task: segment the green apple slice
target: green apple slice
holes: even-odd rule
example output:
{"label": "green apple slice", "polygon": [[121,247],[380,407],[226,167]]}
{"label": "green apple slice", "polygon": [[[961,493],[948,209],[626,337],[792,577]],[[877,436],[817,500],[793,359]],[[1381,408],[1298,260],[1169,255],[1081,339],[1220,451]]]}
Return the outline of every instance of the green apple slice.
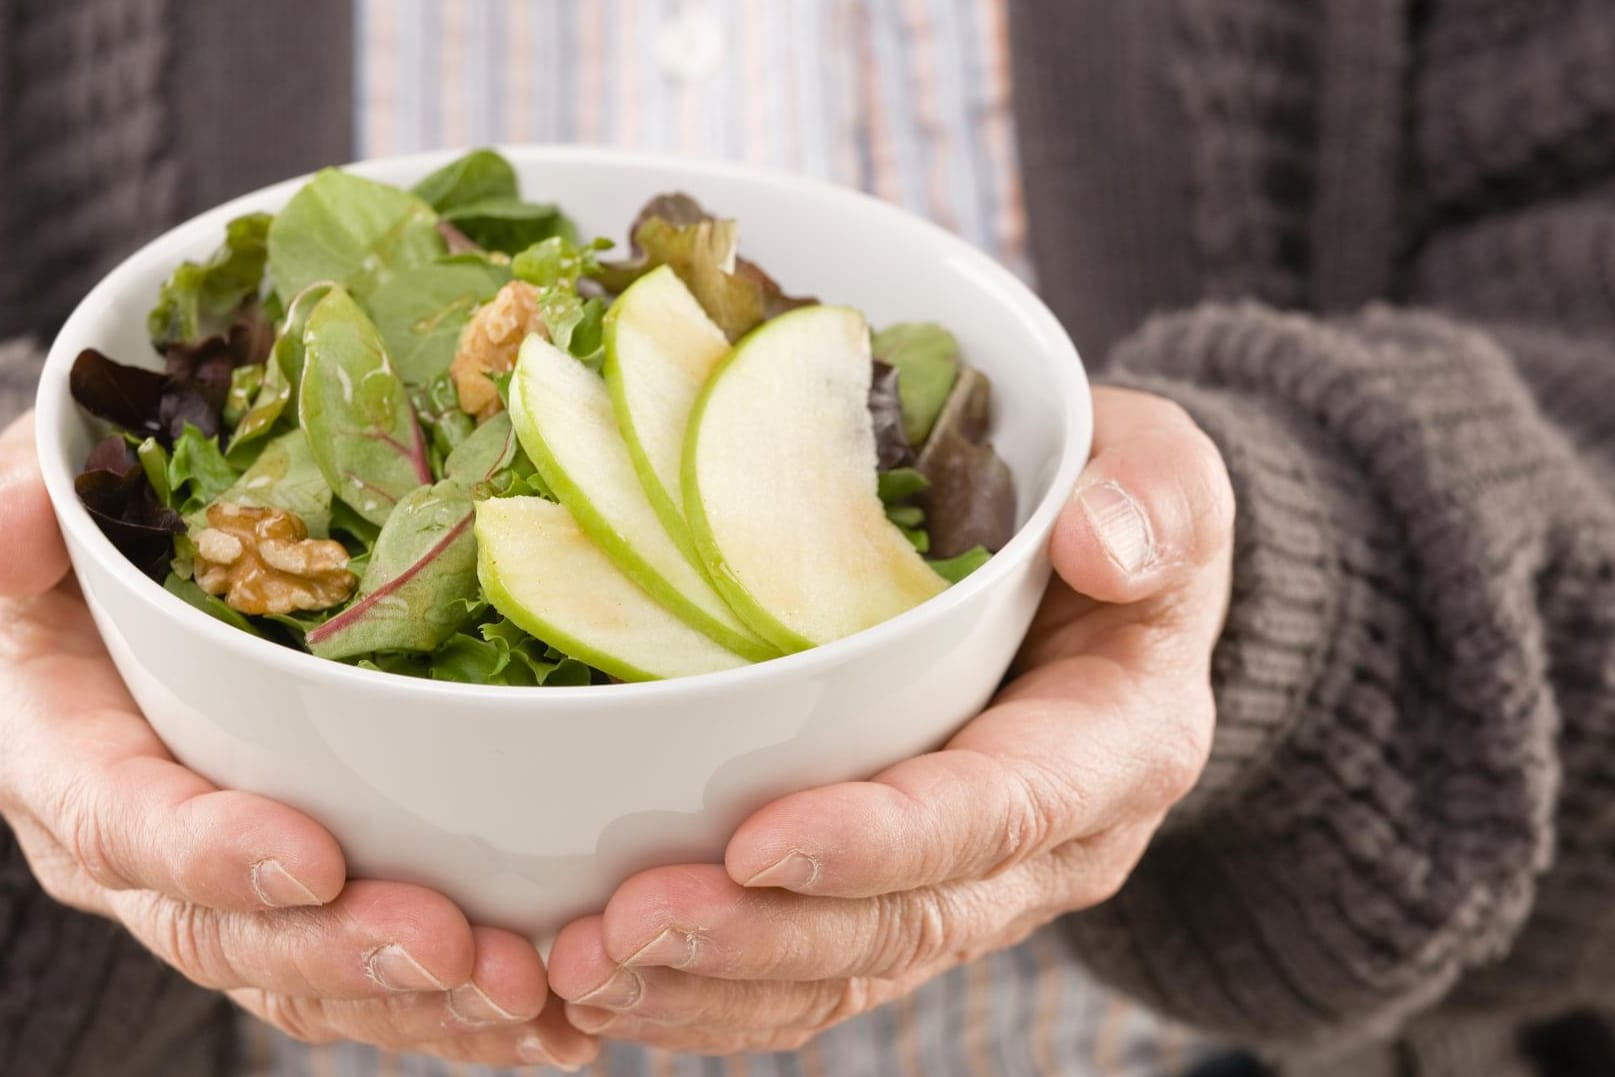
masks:
{"label": "green apple slice", "polygon": [[477,503],[474,530],[478,552],[478,575],[482,590],[494,607],[529,634],[623,681],[641,681],[711,672],[747,664],[745,659],[723,648],[670,613],[618,569],[588,537],[565,507],[538,497],[491,498]]}
{"label": "green apple slice", "polygon": [[693,561],[700,563],[683,512],[680,468],[689,415],[715,367],[731,349],[727,338],[671,267],[662,266],[633,283],[613,304],[604,320],[605,361],[603,371],[621,431],[640,482],[667,531]]}
{"label": "green apple slice", "polygon": [[520,442],[546,484],[603,552],[634,582],[684,622],[735,653],[759,661],[778,656],[778,650],[753,635],[670,537],[642,488],[616,421],[609,393],[601,378],[568,353],[535,335],[523,343],[509,391],[510,414]]}
{"label": "green apple slice", "polygon": [[837,639],[891,618],[944,590],[946,585],[887,518],[877,491],[875,436],[867,402],[873,373],[868,326],[860,313],[846,308],[813,306],[776,317],[742,341],[712,376],[692,413],[682,465],[684,504],[695,540],[716,586],[751,628],[784,650],[798,650]]}

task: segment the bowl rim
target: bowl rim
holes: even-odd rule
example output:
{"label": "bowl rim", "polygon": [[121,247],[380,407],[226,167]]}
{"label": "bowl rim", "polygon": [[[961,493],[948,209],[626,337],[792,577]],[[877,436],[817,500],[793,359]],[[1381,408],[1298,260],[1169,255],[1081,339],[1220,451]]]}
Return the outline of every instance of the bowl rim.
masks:
{"label": "bowl rim", "polygon": [[[87,337],[119,291],[124,278],[171,246],[191,244],[205,232],[219,233],[227,220],[267,202],[282,202],[315,174],[309,173],[260,187],[198,214],[152,238],[110,270],[76,306],[50,345],[36,394],[36,447],[47,491],[62,530],[109,569],[118,582],[160,617],[176,619],[192,632],[289,676],[329,678],[358,690],[468,700],[607,707],[648,696],[668,699],[742,687],[755,681],[833,668],[863,652],[881,649],[924,623],[970,602],[1043,551],[1058,513],[1089,456],[1092,436],[1091,390],[1084,365],[1070,336],[1041,298],[1022,280],[989,255],[935,223],[858,189],[774,168],[604,147],[506,142],[491,147],[513,159],[683,173],[695,187],[703,177],[774,185],[786,199],[796,194],[839,199],[864,206],[935,241],[1008,297],[1040,337],[1048,337],[1067,365],[1059,464],[1044,494],[1011,539],[986,565],[958,584],[898,616],[838,640],[787,656],[720,671],[654,681],[571,687],[478,685],[403,676],[325,659],[244,633],[185,603],[136,568],[100,530],[72,490],[76,468],[59,448],[61,427],[76,413],[68,389],[70,339]],[[402,172],[423,175],[468,151],[470,146],[364,159],[334,167],[373,178]]]}

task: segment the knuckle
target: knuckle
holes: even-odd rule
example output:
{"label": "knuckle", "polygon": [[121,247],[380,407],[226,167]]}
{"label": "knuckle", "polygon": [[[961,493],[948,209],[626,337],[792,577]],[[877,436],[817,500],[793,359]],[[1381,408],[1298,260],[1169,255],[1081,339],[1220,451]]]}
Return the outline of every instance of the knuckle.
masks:
{"label": "knuckle", "polygon": [[223,957],[217,918],[211,910],[164,896],[154,894],[149,896],[155,947],[176,969],[201,986],[217,989],[235,986],[234,980]]}
{"label": "knuckle", "polygon": [[953,947],[953,933],[944,900],[936,890],[921,890],[881,896],[875,899],[877,940],[874,950],[875,964],[888,975],[899,974],[935,963]]}
{"label": "knuckle", "polygon": [[805,1023],[808,1029],[824,1030],[867,1011],[871,1006],[873,996],[869,980],[859,977],[843,980],[820,982],[819,991]]}
{"label": "knuckle", "polygon": [[69,856],[90,879],[109,888],[122,888],[128,885],[118,872],[111,852],[107,828],[98,807],[99,798],[95,791],[103,777],[98,771],[89,770],[73,775],[57,794],[52,809],[52,816],[58,820],[58,839]]}
{"label": "knuckle", "polygon": [[1161,729],[1151,742],[1145,768],[1146,801],[1150,809],[1165,809],[1183,799],[1198,782],[1211,750],[1212,728],[1210,690],[1208,685],[1203,697],[1191,700],[1176,719]]}
{"label": "knuckle", "polygon": [[1038,776],[1018,768],[1003,768],[1007,780],[1001,784],[1006,791],[1000,830],[1000,855],[988,877],[999,874],[1044,851],[1057,840],[1062,822],[1061,814],[1049,792],[1054,783],[1046,783]]}
{"label": "knuckle", "polygon": [[262,1005],[264,1019],[290,1037],[304,1043],[318,1046],[333,1043],[339,1038],[324,1020],[317,1019],[309,1007],[321,1005],[318,1000],[304,1000],[271,993],[263,996]]}

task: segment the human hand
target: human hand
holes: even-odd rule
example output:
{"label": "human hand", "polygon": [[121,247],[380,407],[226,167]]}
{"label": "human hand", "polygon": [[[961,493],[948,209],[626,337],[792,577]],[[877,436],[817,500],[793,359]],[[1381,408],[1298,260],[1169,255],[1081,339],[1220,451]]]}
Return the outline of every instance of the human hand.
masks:
{"label": "human hand", "polygon": [[559,1004],[548,1006],[544,968],[531,943],[514,933],[471,925],[448,898],[418,886],[372,881],[349,881],[336,839],[311,819],[265,797],[217,789],[173,760],[142,717],[110,661],[72,578],[33,451],[32,424],[26,417],[0,435],[0,700],[0,809],[45,891],[60,902],[119,921],[158,956],[200,985],[225,991],[245,1009],[299,1039],[317,1043],[343,1039],[497,1065],[558,1062],[576,1066],[592,1060],[598,1045],[567,1025]]}
{"label": "human hand", "polygon": [[1176,405],[1143,393],[1097,390],[1095,453],[1053,535],[1052,556],[1057,573],[1018,660],[1018,677],[942,750],[895,765],[869,781],[840,784],[786,797],[753,814],[730,840],[724,864],[655,868],[619,887],[602,914],[572,923],[561,933],[550,955],[550,981],[579,1029],[675,1050],[721,1053],[796,1049],[827,1027],[897,997],[951,967],[1015,943],[1060,914],[1102,902],[1120,888],[1172,804],[1192,787],[1205,763],[1214,723],[1209,661],[1229,600],[1234,499],[1217,449]]}

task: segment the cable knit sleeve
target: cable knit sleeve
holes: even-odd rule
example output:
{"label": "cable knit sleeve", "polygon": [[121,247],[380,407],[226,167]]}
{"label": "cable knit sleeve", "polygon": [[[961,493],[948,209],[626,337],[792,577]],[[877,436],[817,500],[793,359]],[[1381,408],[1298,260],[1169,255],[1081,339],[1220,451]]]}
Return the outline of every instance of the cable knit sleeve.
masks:
{"label": "cable knit sleeve", "polygon": [[[1234,603],[1214,661],[1219,727],[1205,781],[1176,813],[1116,901],[1070,920],[1071,933],[1092,967],[1168,1012],[1241,1038],[1289,1045],[1343,1032],[1380,1035],[1447,994],[1468,971],[1507,964],[1555,861],[1568,729],[1605,731],[1583,747],[1610,773],[1615,713],[1615,503],[1593,466],[1542,414],[1499,341],[1439,317],[1380,309],[1328,323],[1248,305],[1206,307],[1157,320],[1118,349],[1112,376],[1181,401],[1223,448],[1239,497]],[[1538,980],[1513,983],[1514,993],[1564,998],[1579,939],[1560,937],[1555,950],[1531,952]],[[1608,862],[1562,863],[1556,869],[1615,884]],[[1615,841],[1607,810],[1569,826]]]}

